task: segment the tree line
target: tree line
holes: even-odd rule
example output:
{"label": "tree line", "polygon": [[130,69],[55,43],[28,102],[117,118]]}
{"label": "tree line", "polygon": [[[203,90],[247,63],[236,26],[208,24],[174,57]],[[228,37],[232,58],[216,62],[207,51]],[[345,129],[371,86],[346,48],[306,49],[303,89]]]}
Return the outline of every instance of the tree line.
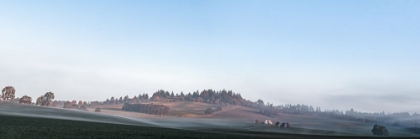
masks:
{"label": "tree line", "polygon": [[242,100],[243,100],[242,96],[238,93],[235,93],[231,90],[228,91],[223,89],[224,90],[217,91],[210,89],[206,89],[208,90],[198,91],[198,90],[191,93],[185,94],[182,91],[179,95],[178,93],[174,94],[173,92],[169,93],[168,91],[160,90],[154,93],[150,99],[154,101],[189,101],[206,103],[213,104],[220,104],[222,103],[236,105],[240,105]]}
{"label": "tree line", "polygon": [[154,104],[153,103],[149,104],[133,104],[125,103],[122,108],[122,110],[129,111],[137,112],[142,113],[157,115],[165,115],[169,114],[169,112],[170,108],[166,106],[162,105]]}
{"label": "tree line", "polygon": [[5,101],[7,101],[16,102],[15,100],[19,100],[17,102],[23,104],[33,104],[43,106],[51,106],[53,105],[53,101],[55,97],[54,93],[50,92],[44,93],[46,94],[39,96],[34,104],[32,101],[32,97],[25,95],[20,98],[15,99],[16,89],[12,86],[7,86],[2,89],[2,93],[0,96],[1,99]]}
{"label": "tree line", "polygon": [[[411,115],[407,112],[391,113],[386,114],[385,112],[376,113],[358,112],[353,109],[348,110],[344,111],[336,110],[323,110],[319,107],[314,108],[313,106],[301,104],[289,104],[274,106],[270,103],[264,104],[263,100],[258,100],[256,108],[260,108],[260,114],[271,117],[275,116],[279,113],[299,115],[319,116],[320,117],[332,118],[342,120],[346,120],[366,123],[379,124],[398,126],[402,125],[407,126],[420,126],[420,121],[415,119],[420,119],[420,114],[415,113]],[[414,120],[408,120],[412,118]]]}

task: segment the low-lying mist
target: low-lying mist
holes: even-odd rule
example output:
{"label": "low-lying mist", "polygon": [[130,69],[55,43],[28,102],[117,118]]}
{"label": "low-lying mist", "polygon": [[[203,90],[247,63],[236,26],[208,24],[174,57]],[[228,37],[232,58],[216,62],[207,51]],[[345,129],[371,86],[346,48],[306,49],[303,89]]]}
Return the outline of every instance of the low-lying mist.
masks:
{"label": "low-lying mist", "polygon": [[[340,120],[329,120],[324,117],[324,121],[319,120],[310,122],[303,120],[302,121],[296,120],[289,120],[292,124],[292,128],[280,128],[273,125],[256,124],[251,122],[251,121],[256,119],[242,120],[236,120],[231,117],[226,119],[222,118],[168,118],[164,117],[158,118],[133,118],[107,114],[83,111],[38,106],[17,104],[6,102],[0,102],[0,115],[20,116],[71,120],[91,122],[95,122],[127,125],[159,127],[180,129],[189,130],[199,130],[227,132],[262,132],[281,133],[304,134],[333,135],[358,136],[360,135],[365,136],[371,136],[371,130],[373,126],[369,124],[341,121],[343,125],[347,124],[350,126],[345,126],[339,125]],[[390,136],[416,136],[416,135],[400,127],[386,127],[391,131]],[[272,119],[275,124],[277,118],[266,118],[268,119]]]}

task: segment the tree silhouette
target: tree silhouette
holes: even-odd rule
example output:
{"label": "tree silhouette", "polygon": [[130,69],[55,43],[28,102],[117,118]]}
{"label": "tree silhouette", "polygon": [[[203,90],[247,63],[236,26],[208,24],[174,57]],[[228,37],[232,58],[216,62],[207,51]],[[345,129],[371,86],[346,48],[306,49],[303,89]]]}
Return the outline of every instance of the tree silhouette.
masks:
{"label": "tree silhouette", "polygon": [[204,113],[206,115],[213,114],[214,110],[211,108],[207,108]]}
{"label": "tree silhouette", "polygon": [[147,94],[146,93],[144,99],[149,100],[149,95]]}
{"label": "tree silhouette", "polygon": [[6,86],[6,87],[2,89],[2,94],[1,98],[5,100],[13,99],[15,97],[15,93],[16,91],[14,87],[12,86]]}
{"label": "tree silhouette", "polygon": [[257,103],[261,105],[264,105],[264,101],[260,99],[258,99]]}
{"label": "tree silhouette", "polygon": [[54,93],[50,92],[48,92],[42,96],[38,97],[36,103],[36,105],[47,106],[51,106],[53,104],[53,100],[55,97]]}
{"label": "tree silhouette", "polygon": [[41,97],[38,97],[36,101],[36,105],[41,105],[41,104],[43,100],[43,96],[39,96]]}
{"label": "tree silhouette", "polygon": [[110,104],[115,104],[115,98],[113,97],[111,97],[110,102]]}
{"label": "tree silhouette", "polygon": [[50,92],[47,92],[44,96],[45,100],[43,104],[41,104],[45,106],[49,106],[53,103],[52,102],[55,97],[54,93]]}
{"label": "tree silhouette", "polygon": [[32,98],[26,95],[23,96],[23,97],[19,99],[19,103],[24,104],[31,104],[32,102]]}
{"label": "tree silhouette", "polygon": [[125,103],[122,108],[122,110],[129,111],[131,111],[143,113],[157,115],[165,115],[169,114],[169,107],[163,105],[149,104],[133,104]]}

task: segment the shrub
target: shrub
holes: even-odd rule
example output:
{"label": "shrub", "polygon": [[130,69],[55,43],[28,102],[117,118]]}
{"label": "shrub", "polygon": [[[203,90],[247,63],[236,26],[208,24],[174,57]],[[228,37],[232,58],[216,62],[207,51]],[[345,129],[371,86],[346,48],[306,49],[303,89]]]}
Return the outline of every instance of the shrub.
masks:
{"label": "shrub", "polygon": [[205,114],[206,115],[215,113],[213,112],[215,111],[211,108],[207,108],[205,111],[204,115]]}
{"label": "shrub", "polygon": [[96,107],[95,112],[101,112],[101,108],[97,108]]}

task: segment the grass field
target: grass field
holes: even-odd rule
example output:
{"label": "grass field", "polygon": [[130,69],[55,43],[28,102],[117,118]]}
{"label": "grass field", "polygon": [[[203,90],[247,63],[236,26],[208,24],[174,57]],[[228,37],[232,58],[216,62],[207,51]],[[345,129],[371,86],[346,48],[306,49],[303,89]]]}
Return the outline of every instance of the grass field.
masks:
{"label": "grass field", "polygon": [[[172,139],[187,139],[191,138],[210,139],[256,139],[260,138],[299,139],[311,138],[314,139],[321,139],[338,138],[342,139],[365,138],[376,138],[374,137],[370,137],[352,136],[348,137],[342,136],[324,136],[310,135],[288,134],[271,133],[234,130],[230,130],[216,129],[212,131],[204,131],[184,130],[154,127],[138,126],[124,125],[88,122],[65,120],[52,119],[28,117],[8,116],[0,115],[0,138],[11,139],[34,139],[57,138],[64,139],[69,138],[88,139],[117,139],[115,138],[128,139],[132,138],[149,139],[165,138]],[[404,138],[410,138],[408,137],[388,137],[393,139]]]}

